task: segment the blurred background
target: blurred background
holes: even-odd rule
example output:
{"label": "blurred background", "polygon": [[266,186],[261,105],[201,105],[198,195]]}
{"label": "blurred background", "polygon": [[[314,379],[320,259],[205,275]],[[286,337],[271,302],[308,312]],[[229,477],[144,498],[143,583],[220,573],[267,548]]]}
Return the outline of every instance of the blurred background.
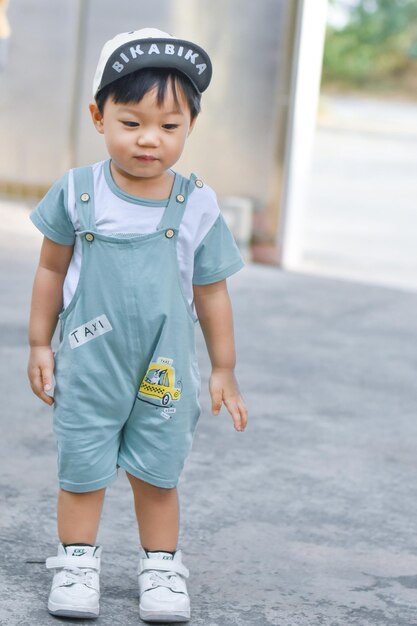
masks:
{"label": "blurred background", "polygon": [[247,259],[277,265],[292,271],[328,275],[409,289],[417,289],[417,214],[415,210],[417,141],[417,0],[265,0],[255,3],[248,0],[118,0],[0,0],[0,193],[3,201],[20,200],[31,206],[67,168],[106,158],[102,139],[91,126],[87,107],[91,97],[91,84],[100,49],[115,33],[150,25],[198,42],[212,55],[214,70],[213,83],[203,98],[203,113],[177,169],[186,174],[193,170],[217,190],[223,210]]}
{"label": "blurred background", "polygon": [[331,0],[328,7],[320,100],[303,225],[304,240],[300,266],[306,271],[415,290],[417,286],[417,175],[417,1],[410,0]]}

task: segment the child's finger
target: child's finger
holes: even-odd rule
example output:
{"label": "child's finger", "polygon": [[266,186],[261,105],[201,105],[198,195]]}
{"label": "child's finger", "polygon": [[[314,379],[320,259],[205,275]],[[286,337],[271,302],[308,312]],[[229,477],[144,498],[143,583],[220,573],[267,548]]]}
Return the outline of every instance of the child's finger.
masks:
{"label": "child's finger", "polygon": [[212,414],[217,415],[220,411],[222,403],[222,390],[211,390],[212,406]]}
{"label": "child's finger", "polygon": [[244,430],[245,429],[247,425],[248,413],[247,409],[242,399],[239,399],[237,403],[239,408],[240,413],[242,430]]}
{"label": "child's finger", "polygon": [[48,405],[52,405],[54,402],[54,398],[46,393],[51,391],[52,387],[53,376],[53,372],[51,368],[46,367],[42,369],[42,391],[40,396],[42,400],[46,402]]}
{"label": "child's finger", "polygon": [[44,367],[41,371],[42,379],[43,391],[47,392],[51,390],[52,388],[52,381],[53,373],[52,369],[48,367]]}
{"label": "child's finger", "polygon": [[41,391],[41,393],[39,395],[40,398],[46,403],[51,406],[54,404],[54,399],[53,397],[48,395],[43,391]]}
{"label": "child's finger", "polygon": [[225,404],[227,408],[233,419],[234,425],[235,430],[239,431],[243,431],[244,427],[242,427],[242,423],[240,410],[236,399],[232,400],[225,400]]}
{"label": "child's finger", "polygon": [[32,390],[35,394],[37,396],[43,401],[49,405],[53,405],[54,399],[46,394],[43,388],[42,370],[38,367],[37,367],[30,370],[29,375],[30,382]]}

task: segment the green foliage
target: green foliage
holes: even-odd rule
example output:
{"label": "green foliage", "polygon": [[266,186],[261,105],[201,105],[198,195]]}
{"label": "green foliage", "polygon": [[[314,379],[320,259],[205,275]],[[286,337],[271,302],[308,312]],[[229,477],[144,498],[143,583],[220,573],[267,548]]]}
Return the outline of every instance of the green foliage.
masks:
{"label": "green foliage", "polygon": [[333,5],[343,5],[349,12],[349,20],[345,27],[339,30],[331,26],[327,27],[323,68],[323,82],[360,87],[386,83],[400,82],[406,75],[416,72],[417,44],[417,0],[359,0],[356,5],[347,5],[340,0],[331,0]]}

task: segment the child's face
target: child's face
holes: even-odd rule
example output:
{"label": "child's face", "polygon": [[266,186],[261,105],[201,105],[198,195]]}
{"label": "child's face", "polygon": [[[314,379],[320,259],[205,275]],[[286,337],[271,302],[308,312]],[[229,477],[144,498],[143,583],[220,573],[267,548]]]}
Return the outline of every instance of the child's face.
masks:
{"label": "child's face", "polygon": [[104,137],[108,152],[114,165],[122,176],[129,178],[159,178],[178,161],[182,153],[185,142],[194,125],[195,118],[192,123],[187,102],[181,91],[177,89],[179,108],[176,104],[170,85],[168,86],[164,103],[159,108],[156,98],[156,90],[149,91],[139,103],[116,103],[110,98],[106,101],[102,116],[95,104],[90,104],[90,110],[95,127]]}

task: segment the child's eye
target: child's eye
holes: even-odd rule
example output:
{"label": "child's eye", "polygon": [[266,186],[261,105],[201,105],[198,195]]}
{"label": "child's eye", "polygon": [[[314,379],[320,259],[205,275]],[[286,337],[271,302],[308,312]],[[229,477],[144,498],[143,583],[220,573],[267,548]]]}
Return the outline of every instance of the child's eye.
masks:
{"label": "child's eye", "polygon": [[164,124],[163,127],[165,129],[172,130],[178,128],[178,124]]}
{"label": "child's eye", "polygon": [[139,123],[132,121],[122,121],[122,124],[128,127],[135,127],[139,126]]}

